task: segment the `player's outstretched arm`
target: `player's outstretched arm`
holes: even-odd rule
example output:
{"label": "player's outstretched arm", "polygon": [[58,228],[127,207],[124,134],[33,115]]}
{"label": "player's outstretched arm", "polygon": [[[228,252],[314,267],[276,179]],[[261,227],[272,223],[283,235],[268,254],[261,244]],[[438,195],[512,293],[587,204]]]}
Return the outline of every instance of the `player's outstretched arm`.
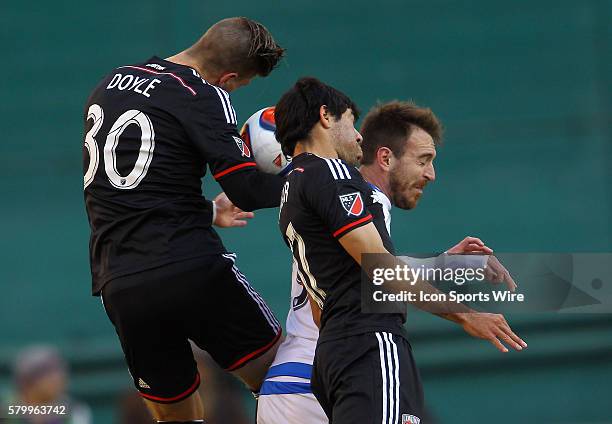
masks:
{"label": "player's outstretched arm", "polygon": [[263,173],[253,168],[225,176],[218,181],[224,191],[233,204],[244,211],[251,211],[264,208],[269,208],[278,207],[280,203],[280,194],[286,178],[276,175]]}
{"label": "player's outstretched arm", "polygon": [[[517,350],[521,350],[528,345],[511,330],[503,315],[497,314],[479,313],[460,303],[452,302],[435,302],[413,301],[412,304],[421,309],[454,322],[462,326],[467,333],[474,337],[488,340],[503,353],[509,351],[501,342],[505,343]],[[369,269],[363,268],[371,278],[375,268],[393,269],[397,266],[403,267],[407,264],[389,253],[384,246],[377,230],[373,223],[369,223],[353,230],[339,239],[340,243],[350,256],[363,267],[362,260],[362,254],[378,254],[376,263],[368,264]],[[431,294],[440,292],[425,280],[417,280],[414,285],[408,284],[404,281],[388,281],[384,283],[390,291],[398,292],[402,290],[415,293],[420,292]],[[417,294],[416,299],[421,299]]]}
{"label": "player's outstretched arm", "polygon": [[504,283],[511,292],[515,292],[517,285],[508,271],[500,262],[496,257],[492,255],[493,250],[487,246],[478,238],[468,236],[456,245],[449,249],[445,252],[450,255],[457,254],[475,253],[487,256],[483,258],[487,261],[483,265],[486,280],[495,284]]}
{"label": "player's outstretched arm", "polygon": [[[403,268],[409,265],[392,255],[384,246],[381,238],[374,224],[371,222],[349,232],[340,238],[339,242],[351,257],[359,264],[369,277],[373,280],[375,270]],[[436,294],[442,293],[425,280],[420,279],[409,283],[404,280],[395,279],[384,281],[386,291],[391,293],[410,292],[415,294],[415,300],[410,302],[420,309],[439,315],[446,315],[451,316],[458,313],[469,313],[474,311],[463,304],[455,302],[435,302],[422,301],[423,296],[417,296],[421,293]],[[363,263],[362,259],[365,254],[376,254],[371,261]]]}
{"label": "player's outstretched arm", "polygon": [[245,212],[243,211],[232,203],[224,192],[219,193],[213,201],[215,210],[213,224],[218,227],[224,228],[235,227],[243,227],[247,225],[247,219],[250,219],[254,217],[254,212]]}

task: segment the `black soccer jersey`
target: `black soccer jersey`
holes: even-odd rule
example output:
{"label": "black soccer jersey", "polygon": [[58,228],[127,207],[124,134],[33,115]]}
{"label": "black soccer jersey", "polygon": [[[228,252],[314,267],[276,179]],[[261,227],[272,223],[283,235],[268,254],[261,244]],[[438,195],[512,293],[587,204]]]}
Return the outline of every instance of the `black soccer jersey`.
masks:
{"label": "black soccer jersey", "polygon": [[153,57],[146,62],[117,68],[101,80],[89,98],[85,110],[85,146],[83,150],[84,196],[91,230],[90,255],[94,294],[98,294],[104,284],[114,278],[147,269],[199,256],[223,252],[224,248],[218,236],[211,226],[213,210],[211,202],[204,199],[201,190],[201,182],[207,163],[215,179],[220,180],[238,172],[253,171],[256,164],[237,133],[237,118],[227,92],[207,82],[192,68]]}
{"label": "black soccer jersey", "polygon": [[393,253],[393,246],[385,225],[383,207],[357,169],[338,159],[322,158],[307,152],[293,158],[292,165],[293,169],[287,178],[281,197],[279,225],[285,241],[292,251],[298,270],[298,275],[311,296],[322,309],[321,326],[319,340],[323,341],[373,331],[385,331],[403,334],[404,314],[366,314],[361,312],[361,267],[342,247],[338,239],[355,229],[373,221],[387,250]]}

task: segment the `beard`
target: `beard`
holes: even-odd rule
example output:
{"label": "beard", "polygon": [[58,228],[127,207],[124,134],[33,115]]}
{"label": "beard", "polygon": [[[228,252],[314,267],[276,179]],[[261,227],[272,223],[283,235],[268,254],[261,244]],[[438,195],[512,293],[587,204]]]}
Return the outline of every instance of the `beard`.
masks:
{"label": "beard", "polygon": [[362,156],[362,151],[361,147],[354,138],[349,138],[353,135],[347,135],[346,131],[339,128],[334,128],[332,131],[332,137],[334,148],[340,159],[352,166],[358,167],[360,164],[360,160]]}
{"label": "beard", "polygon": [[405,178],[402,177],[397,170],[392,170],[389,175],[389,181],[392,204],[400,209],[406,210],[413,209],[417,204],[418,197],[412,198],[406,193],[410,191],[410,183],[405,182]]}
{"label": "beard", "polygon": [[347,147],[346,145],[342,146],[337,146],[336,150],[338,157],[348,164],[352,166],[358,167],[360,165],[360,161],[362,154],[361,147],[357,144],[354,146]]}

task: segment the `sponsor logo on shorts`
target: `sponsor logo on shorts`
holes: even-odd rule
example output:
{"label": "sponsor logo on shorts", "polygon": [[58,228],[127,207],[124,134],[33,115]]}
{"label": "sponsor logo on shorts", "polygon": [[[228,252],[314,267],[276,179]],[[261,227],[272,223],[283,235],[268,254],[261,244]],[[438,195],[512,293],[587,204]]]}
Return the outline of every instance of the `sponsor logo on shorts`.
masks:
{"label": "sponsor logo on shorts", "polygon": [[141,378],[139,378],[138,383],[139,387],[147,389],[150,389],[150,386]]}
{"label": "sponsor logo on shorts", "polygon": [[345,211],[347,210],[348,216],[357,216],[361,215],[364,209],[364,204],[360,193],[358,192],[347,194],[338,196]]}
{"label": "sponsor logo on shorts", "polygon": [[419,424],[420,422],[420,418],[410,414],[403,414],[402,417],[402,424]]}

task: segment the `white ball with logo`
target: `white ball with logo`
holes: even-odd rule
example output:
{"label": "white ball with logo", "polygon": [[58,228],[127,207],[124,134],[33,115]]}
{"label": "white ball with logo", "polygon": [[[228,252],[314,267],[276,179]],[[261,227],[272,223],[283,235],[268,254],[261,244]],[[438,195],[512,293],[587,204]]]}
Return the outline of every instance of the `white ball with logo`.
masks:
{"label": "white ball with logo", "polygon": [[259,170],[266,173],[277,174],[283,173],[289,162],[281,150],[280,144],[276,139],[274,133],[276,128],[274,116],[274,107],[266,107],[253,114],[244,124],[240,132],[240,136],[250,149]]}

